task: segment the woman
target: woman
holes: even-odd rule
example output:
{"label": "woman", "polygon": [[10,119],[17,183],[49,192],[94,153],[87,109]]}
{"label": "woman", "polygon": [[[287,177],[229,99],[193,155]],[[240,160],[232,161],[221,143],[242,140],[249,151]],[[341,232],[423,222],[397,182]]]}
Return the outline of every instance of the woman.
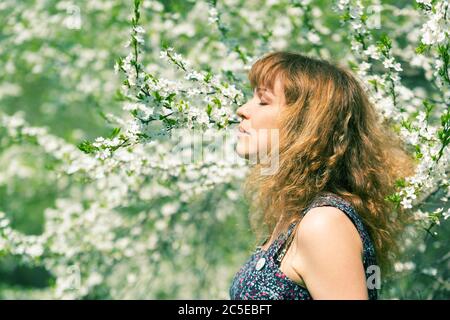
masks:
{"label": "woman", "polygon": [[[415,163],[412,156],[401,147],[401,140],[389,130],[389,124],[383,122],[368,98],[363,87],[349,71],[325,61],[290,52],[274,52],[263,57],[254,64],[248,74],[254,96],[238,109],[237,113],[241,119],[236,151],[241,157],[258,159],[247,178],[246,189],[252,208],[251,223],[259,241],[264,240],[234,277],[230,289],[230,299],[377,299],[380,287],[381,275],[391,271],[393,259],[398,251],[397,238],[408,219],[405,212],[384,199],[395,191],[395,180],[414,174]],[[270,174],[262,174],[262,159],[271,159],[277,157],[277,168]]]}

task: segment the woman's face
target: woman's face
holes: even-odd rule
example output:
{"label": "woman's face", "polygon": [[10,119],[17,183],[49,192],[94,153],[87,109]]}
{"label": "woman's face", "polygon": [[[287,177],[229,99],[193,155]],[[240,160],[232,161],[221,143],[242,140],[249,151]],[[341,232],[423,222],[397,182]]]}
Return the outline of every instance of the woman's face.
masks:
{"label": "woman's face", "polygon": [[253,97],[243,105],[237,109],[237,115],[242,118],[238,128],[238,139],[236,147],[236,151],[240,157],[248,158],[257,155],[262,158],[270,150],[273,143],[279,143],[273,139],[278,139],[279,120],[279,116],[281,109],[285,104],[284,95],[282,91],[281,82],[278,78],[274,83],[273,92],[266,88],[259,87],[255,89]]}

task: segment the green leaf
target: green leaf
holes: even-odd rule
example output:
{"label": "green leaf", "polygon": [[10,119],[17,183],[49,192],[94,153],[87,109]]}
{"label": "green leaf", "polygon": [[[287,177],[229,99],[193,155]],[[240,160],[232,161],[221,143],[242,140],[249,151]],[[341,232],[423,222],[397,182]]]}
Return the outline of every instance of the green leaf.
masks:
{"label": "green leaf", "polygon": [[390,38],[389,38],[387,34],[382,34],[381,38],[380,39],[377,43],[377,47],[381,52],[384,55],[388,55],[389,51],[392,47],[392,42]]}
{"label": "green leaf", "polygon": [[340,16],[340,19],[344,21],[347,21],[351,19],[350,13],[348,12],[346,12]]}
{"label": "green leaf", "polygon": [[93,153],[98,150],[98,148],[93,146],[92,142],[85,140],[77,146],[79,150],[80,150],[88,154]]}
{"label": "green leaf", "polygon": [[166,97],[166,101],[170,102],[169,103],[173,102],[174,98],[176,97],[176,93],[172,93],[170,94]]}
{"label": "green leaf", "polygon": [[355,71],[359,70],[359,68],[358,64],[352,61],[348,61],[348,64],[351,69],[351,70]]}
{"label": "green leaf", "polygon": [[429,47],[426,45],[422,43],[421,42],[417,48],[416,46],[415,52],[418,54],[423,54]]}
{"label": "green leaf", "polygon": [[167,40],[163,39],[165,40],[162,40],[161,45],[161,47],[163,50],[167,50],[169,47],[169,42],[168,44]]}
{"label": "green leaf", "polygon": [[401,178],[395,181],[395,186],[400,187],[402,188],[406,186],[406,183],[404,178]]}
{"label": "green leaf", "polygon": [[378,83],[376,79],[371,79],[367,81],[375,87],[377,87]]}
{"label": "green leaf", "polygon": [[176,119],[166,118],[162,118],[164,116],[159,116],[162,117],[159,119],[164,121],[162,122],[164,122],[170,126],[173,126],[177,124],[177,120]]}
{"label": "green leaf", "polygon": [[441,125],[444,127],[449,125],[450,119],[450,112],[445,112],[447,113],[442,114],[440,118],[441,120]]}
{"label": "green leaf", "polygon": [[110,136],[111,139],[115,138],[120,132],[122,130],[119,128],[114,128]]}
{"label": "green leaf", "polygon": [[209,117],[210,115],[211,117],[212,106],[209,104],[208,103],[206,111]]}
{"label": "green leaf", "polygon": [[124,95],[120,89],[117,89],[115,92],[114,99],[117,101],[124,101],[126,100],[126,96]]}
{"label": "green leaf", "polygon": [[211,79],[212,77],[212,73],[208,71],[204,78],[204,81],[208,83]]}
{"label": "green leaf", "polygon": [[219,100],[216,96],[215,98],[214,96],[213,101],[220,109],[222,105],[221,104],[220,98]]}
{"label": "green leaf", "polygon": [[400,205],[401,199],[400,194],[399,196],[396,192],[395,194],[392,194],[386,197],[385,200],[389,201],[393,203],[398,207]]}
{"label": "green leaf", "polygon": [[158,91],[154,91],[153,94],[153,95],[155,98],[156,102],[160,103],[162,101],[162,97],[159,93]]}
{"label": "green leaf", "polygon": [[402,120],[401,122],[401,126],[405,127],[406,129],[411,130],[412,126],[410,121],[406,120]]}

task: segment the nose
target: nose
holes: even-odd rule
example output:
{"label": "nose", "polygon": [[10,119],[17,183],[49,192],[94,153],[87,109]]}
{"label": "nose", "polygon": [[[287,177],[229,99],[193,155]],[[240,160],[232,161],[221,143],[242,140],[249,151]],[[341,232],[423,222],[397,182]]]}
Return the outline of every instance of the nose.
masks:
{"label": "nose", "polygon": [[249,118],[248,109],[246,106],[246,104],[244,104],[240,106],[237,110],[237,115],[242,118],[247,119]]}

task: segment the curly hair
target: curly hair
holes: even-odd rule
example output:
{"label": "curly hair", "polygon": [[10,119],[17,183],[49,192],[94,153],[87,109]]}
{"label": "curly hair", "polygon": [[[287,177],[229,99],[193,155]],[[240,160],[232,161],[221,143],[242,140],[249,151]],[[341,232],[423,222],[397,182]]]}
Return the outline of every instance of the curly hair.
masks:
{"label": "curly hair", "polygon": [[279,148],[279,168],[273,175],[260,174],[262,164],[255,164],[251,169],[245,182],[245,194],[250,203],[250,224],[258,242],[267,237],[267,232],[276,236],[291,223],[302,219],[300,214],[317,195],[324,192],[331,192],[350,202],[361,217],[374,243],[378,264],[385,275],[391,272],[394,260],[400,252],[399,239],[405,226],[412,221],[408,211],[387,200],[387,196],[397,191],[396,180],[413,175],[417,162],[393,128],[390,121],[383,119],[370,101],[363,85],[349,70],[326,61],[291,52],[276,52],[266,54],[253,64],[248,76],[252,88],[263,86],[273,90],[276,78],[281,80],[286,103],[280,115]]}

